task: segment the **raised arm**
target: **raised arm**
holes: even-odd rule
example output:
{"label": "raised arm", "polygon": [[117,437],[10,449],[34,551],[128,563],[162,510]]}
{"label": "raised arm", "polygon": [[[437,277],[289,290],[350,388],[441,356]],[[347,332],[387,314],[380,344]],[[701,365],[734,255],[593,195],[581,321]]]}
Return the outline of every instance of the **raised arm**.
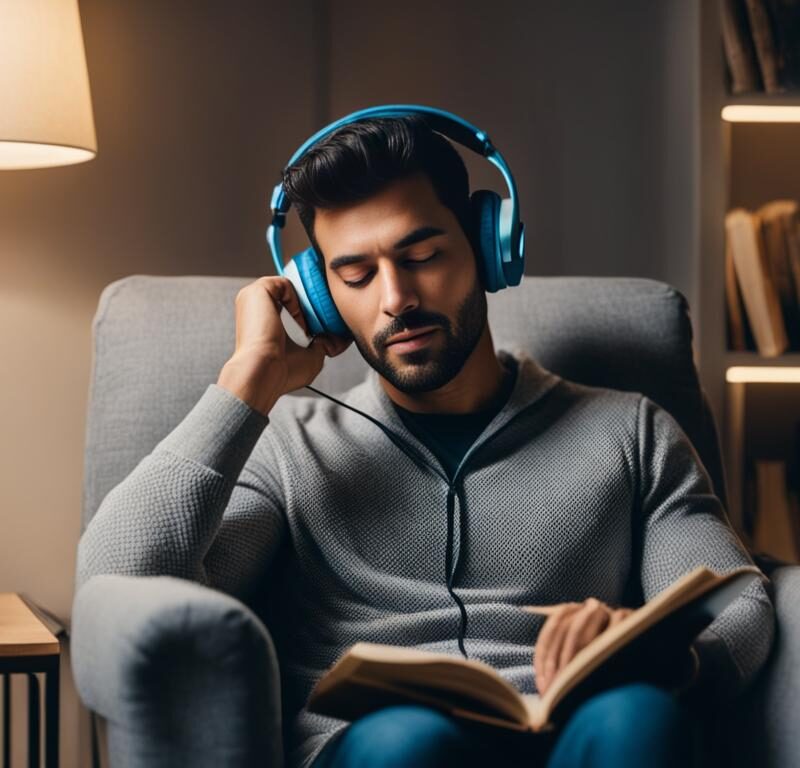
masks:
{"label": "raised arm", "polygon": [[107,495],[78,543],[77,589],[94,574],[165,575],[187,579],[240,596],[260,571],[268,566],[286,529],[283,496],[269,439],[259,440],[269,421],[269,413],[280,397],[311,382],[321,370],[326,353],[332,357],[344,351],[351,341],[326,335],[316,336],[306,348],[291,341],[279,316],[284,308],[306,329],[295,290],[285,277],[261,277],[240,290],[236,297],[236,349],[221,370],[216,384],[210,384],[191,412]]}

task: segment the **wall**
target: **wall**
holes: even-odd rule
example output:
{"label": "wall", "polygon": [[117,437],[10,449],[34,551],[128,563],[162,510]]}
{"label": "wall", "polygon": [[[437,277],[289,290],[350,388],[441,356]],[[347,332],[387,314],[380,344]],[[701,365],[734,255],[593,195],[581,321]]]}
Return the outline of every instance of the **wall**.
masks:
{"label": "wall", "polygon": [[[0,173],[0,356],[6,373],[1,383],[0,590],[25,592],[64,619],[69,617],[80,513],[85,410],[91,361],[91,322],[102,286],[132,273],[261,275],[274,272],[264,240],[269,196],[283,163],[303,140],[329,120],[370,104],[404,101],[433,104],[454,111],[489,132],[513,168],[519,186],[531,274],[639,275],[671,281],[695,303],[696,277],[694,175],[696,2],[681,0],[646,5],[634,0],[558,3],[466,0],[438,2],[370,3],[359,0],[302,0],[291,4],[250,0],[227,5],[208,0],[153,2],[82,0],[80,4],[99,147],[97,159],[74,167]],[[62,697],[62,766],[88,765],[86,717],[78,705],[65,652]],[[467,156],[475,187],[502,189],[500,175],[487,164]],[[15,764],[22,765],[24,690],[15,688]],[[295,215],[290,216],[287,253],[305,246]]]}
{"label": "wall", "polygon": [[779,198],[800,199],[800,129],[796,123],[735,123],[731,125],[730,190],[730,207],[742,206],[754,210],[768,202]]}
{"label": "wall", "polygon": [[[680,0],[653,4],[629,0],[594,2],[429,2],[418,0],[389,4],[350,0],[332,0],[330,18],[330,109],[334,116],[378,102],[424,102],[456,112],[488,132],[511,165],[520,190],[529,274],[641,275],[669,281],[695,300],[693,175],[695,164],[695,102],[697,3]],[[469,153],[474,187],[503,188],[501,174]]]}
{"label": "wall", "polygon": [[[78,166],[27,171],[0,171],[0,356],[4,373],[0,387],[0,473],[0,591],[24,591],[64,619],[69,618],[80,517],[84,427],[91,358],[91,322],[102,286],[129,273],[255,275],[273,271],[264,242],[269,194],[288,152],[320,122],[315,113],[311,2],[247,1],[232,5],[205,0],[171,0],[166,3],[84,0],[80,4],[98,140],[97,159]],[[85,717],[79,713],[66,652],[63,656],[61,746],[63,767],[88,765]],[[24,679],[16,676],[14,690],[14,765],[23,765],[26,740]]]}

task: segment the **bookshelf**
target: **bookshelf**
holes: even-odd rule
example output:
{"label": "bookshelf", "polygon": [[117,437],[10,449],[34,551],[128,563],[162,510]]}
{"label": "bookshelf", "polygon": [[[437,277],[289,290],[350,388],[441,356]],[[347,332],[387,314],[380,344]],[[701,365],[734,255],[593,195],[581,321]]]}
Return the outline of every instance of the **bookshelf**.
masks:
{"label": "bookshelf", "polygon": [[800,351],[787,352],[775,358],[769,358],[761,356],[754,352],[735,352],[726,350],[724,357],[726,371],[730,367],[740,366],[741,367],[800,367]]}
{"label": "bookshelf", "polygon": [[[761,93],[760,92],[747,95],[733,95],[723,92],[723,99],[724,105],[748,105],[785,106],[800,106],[800,92],[791,92],[771,94]],[[723,75],[724,73],[724,61],[723,63]]]}
{"label": "bookshelf", "polygon": [[[725,288],[725,212],[737,206],[752,210],[772,199],[787,197],[800,200],[800,108],[794,122],[771,123],[731,122],[723,118],[723,107],[751,105],[766,108],[800,107],[800,91],[775,94],[756,93],[731,96],[723,49],[719,4],[714,2],[700,4],[700,39],[699,104],[698,253],[699,307],[692,317],[696,325],[696,353],[698,369],[719,428],[728,487],[730,521],[750,550],[760,551],[753,539],[755,498],[749,471],[756,461],[788,461],[794,452],[794,423],[800,423],[800,350],[791,350],[777,357],[764,357],[755,352],[730,351],[728,347]],[[776,136],[784,146],[797,145],[797,160],[769,166],[770,144]]]}

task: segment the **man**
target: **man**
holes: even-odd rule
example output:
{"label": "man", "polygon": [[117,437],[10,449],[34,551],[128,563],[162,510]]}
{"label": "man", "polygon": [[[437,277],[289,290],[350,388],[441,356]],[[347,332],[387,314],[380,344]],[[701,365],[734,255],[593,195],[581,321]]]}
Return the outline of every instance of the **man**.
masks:
{"label": "man", "polygon": [[[755,582],[696,640],[689,658],[660,659],[662,680],[615,688],[584,702],[555,738],[482,730],[425,707],[391,707],[350,724],[308,712],[304,702],[317,679],[354,641],[365,640],[466,655],[489,663],[522,692],[546,691],[561,668],[595,636],[698,564],[725,570],[753,562],[729,526],[701,461],[674,419],[642,394],[581,386],[548,372],[528,356],[494,349],[469,211],[468,176],[458,153],[418,117],[367,120],[342,126],[285,171],[283,183],[321,260],[332,298],[370,370],[368,378],[343,396],[344,407],[328,400],[283,396],[312,382],[326,358],[346,350],[351,339],[318,336],[305,348],[288,339],[279,317],[282,307],[307,329],[293,286],[284,277],[262,277],[242,289],[236,299],[236,349],[189,415],[106,498],[79,543],[78,585],[95,573],[167,574],[192,579],[249,600],[260,591],[270,594],[270,627],[280,656],[289,765],[303,767],[484,765],[501,754],[505,765],[689,765],[692,700],[719,704],[744,691],[768,655],[774,632],[774,610],[762,583]],[[517,606],[544,603],[560,605],[546,622]]]}

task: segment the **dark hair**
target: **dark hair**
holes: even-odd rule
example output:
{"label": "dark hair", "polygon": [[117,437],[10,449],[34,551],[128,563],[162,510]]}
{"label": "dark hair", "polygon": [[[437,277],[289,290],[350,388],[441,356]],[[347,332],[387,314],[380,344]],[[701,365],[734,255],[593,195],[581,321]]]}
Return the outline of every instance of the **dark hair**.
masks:
{"label": "dark hair", "polygon": [[445,137],[433,131],[420,115],[410,115],[394,118],[371,118],[343,125],[317,143],[294,164],[283,169],[282,181],[286,196],[295,208],[313,246],[322,258],[322,253],[314,236],[314,208],[331,208],[364,200],[382,190],[387,184],[418,171],[427,174],[440,202],[453,212],[471,243],[472,239],[469,210],[469,182],[466,167],[459,153]]}

